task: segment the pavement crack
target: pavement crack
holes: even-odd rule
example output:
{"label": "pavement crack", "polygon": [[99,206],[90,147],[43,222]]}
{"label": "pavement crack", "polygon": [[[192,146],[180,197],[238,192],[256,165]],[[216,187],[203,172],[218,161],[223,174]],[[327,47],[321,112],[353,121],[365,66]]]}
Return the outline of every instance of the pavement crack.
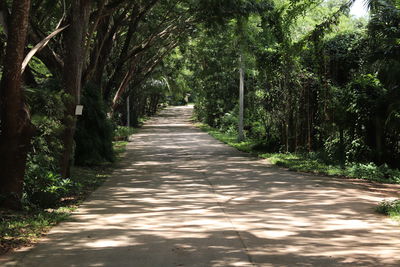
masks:
{"label": "pavement crack", "polygon": [[202,174],[205,180],[209,185],[211,191],[215,196],[216,201],[220,209],[223,213],[224,214],[226,219],[229,223],[237,236],[241,244],[249,262],[251,265],[257,267],[257,265],[252,258],[250,254],[249,248],[247,246],[244,240],[239,231],[230,218],[229,214],[226,210],[225,205],[224,207],[223,203],[218,200],[218,194],[215,189],[214,185],[207,176],[206,173],[202,172]]}

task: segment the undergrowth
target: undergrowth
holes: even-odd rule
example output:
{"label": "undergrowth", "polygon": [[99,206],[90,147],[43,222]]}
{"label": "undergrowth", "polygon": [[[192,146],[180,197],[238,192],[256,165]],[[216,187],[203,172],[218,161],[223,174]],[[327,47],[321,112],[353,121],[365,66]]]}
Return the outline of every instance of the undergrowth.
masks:
{"label": "undergrowth", "polygon": [[[236,135],[222,132],[205,124],[199,123],[195,125],[215,138],[241,151],[250,153],[262,158],[269,160],[269,162],[275,165],[287,168],[293,171],[298,171],[325,175],[346,177],[351,178],[364,179],[377,182],[400,184],[400,170],[395,169],[391,169],[386,165],[377,166],[373,163],[362,164],[364,163],[353,163],[347,164],[343,167],[336,165],[331,165],[327,164],[316,155],[318,154],[310,153],[297,154],[293,153],[266,153],[266,151],[258,150],[257,140],[248,140],[239,142]],[[376,208],[377,212],[388,216],[395,220],[400,221],[400,199],[391,201],[382,201]]]}
{"label": "undergrowth", "polygon": [[[3,210],[0,210],[0,255],[11,249],[29,245],[33,243],[42,236],[53,226],[68,219],[72,211],[76,209],[79,204],[92,192],[101,185],[110,175],[115,165],[112,163],[106,163],[95,166],[89,167],[72,167],[71,183],[75,186],[68,187],[68,191],[64,193],[62,198],[55,200],[51,208],[42,208],[38,206],[30,205],[26,205],[23,210],[19,212]],[[127,142],[123,141],[113,142],[113,148],[117,158],[124,152]]]}
{"label": "undergrowth", "polygon": [[391,169],[386,165],[377,166],[373,163],[348,163],[343,168],[338,165],[331,165],[326,163],[314,153],[270,153],[257,149],[258,141],[249,139],[245,141],[239,142],[236,135],[222,132],[205,124],[199,123],[195,125],[215,138],[241,151],[247,152],[269,160],[272,164],[283,167],[288,168],[289,170],[305,172],[327,175],[342,176],[352,178],[363,179],[385,183],[393,183],[400,184],[400,170],[395,169]]}
{"label": "undergrowth", "polygon": [[388,201],[384,201],[379,204],[376,210],[380,213],[386,215],[390,216],[393,219],[400,221],[400,200],[398,199],[396,200]]}

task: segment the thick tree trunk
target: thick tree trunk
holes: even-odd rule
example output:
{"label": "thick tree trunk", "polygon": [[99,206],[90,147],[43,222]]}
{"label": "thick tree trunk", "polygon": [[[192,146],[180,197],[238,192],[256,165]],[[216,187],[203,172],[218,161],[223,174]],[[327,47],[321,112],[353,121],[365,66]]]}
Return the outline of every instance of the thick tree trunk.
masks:
{"label": "thick tree trunk", "polygon": [[64,38],[65,47],[64,60],[63,83],[65,92],[68,96],[64,101],[66,108],[63,121],[65,129],[62,135],[63,145],[63,150],[60,162],[61,177],[65,178],[70,176],[70,170],[73,153],[73,142],[76,126],[75,108],[79,101],[82,79],[82,72],[84,60],[85,42],[85,37],[87,32],[90,7],[90,0],[73,0],[71,4],[71,10],[69,20],[70,27],[66,30]]}
{"label": "thick tree trunk", "polygon": [[24,56],[24,50],[27,32],[30,4],[30,0],[13,0],[12,11],[8,37],[4,68],[0,89],[0,114],[1,122],[0,145],[0,196],[1,194],[0,203],[2,207],[17,209],[21,207],[21,201],[27,154],[29,150],[31,137],[33,136],[34,128],[30,120],[29,111],[26,106],[23,91],[21,87],[21,67]]}

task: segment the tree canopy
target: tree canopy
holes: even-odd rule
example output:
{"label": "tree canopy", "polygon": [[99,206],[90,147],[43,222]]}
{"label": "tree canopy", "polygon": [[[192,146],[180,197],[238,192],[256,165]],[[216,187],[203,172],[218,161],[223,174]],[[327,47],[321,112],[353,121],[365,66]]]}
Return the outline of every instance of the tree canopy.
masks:
{"label": "tree canopy", "polygon": [[[190,95],[198,119],[224,131],[237,132],[238,115],[239,55],[242,55],[245,72],[245,135],[269,151],[318,153],[325,161],[344,165],[350,162],[372,162],[398,168],[400,160],[400,103],[399,74],[400,2],[396,0],[370,0],[370,18],[355,19],[348,14],[352,1],[288,0],[145,0],[0,0],[0,65],[2,76],[0,91],[0,204],[5,207],[19,208],[24,197],[33,200],[37,184],[49,187],[68,181],[72,164],[91,165],[114,160],[112,149],[113,129],[129,120],[129,125],[139,126],[140,118],[155,113],[164,103],[179,104]],[[76,111],[78,105],[83,105],[83,115],[77,115]]]}

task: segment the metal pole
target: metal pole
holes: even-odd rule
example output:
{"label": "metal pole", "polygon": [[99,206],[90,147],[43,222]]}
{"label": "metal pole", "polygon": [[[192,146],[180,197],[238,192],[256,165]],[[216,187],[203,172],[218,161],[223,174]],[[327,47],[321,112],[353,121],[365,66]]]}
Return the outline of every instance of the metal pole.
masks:
{"label": "metal pole", "polygon": [[244,114],[244,73],[242,59],[242,55],[240,55],[239,60],[239,65],[240,63],[239,70],[240,77],[239,92],[239,119],[238,132],[239,134],[238,139],[239,141],[243,141],[244,139],[243,129],[244,125],[244,118],[243,120]]}
{"label": "metal pole", "polygon": [[128,95],[127,100],[127,127],[130,127],[130,98]]}

